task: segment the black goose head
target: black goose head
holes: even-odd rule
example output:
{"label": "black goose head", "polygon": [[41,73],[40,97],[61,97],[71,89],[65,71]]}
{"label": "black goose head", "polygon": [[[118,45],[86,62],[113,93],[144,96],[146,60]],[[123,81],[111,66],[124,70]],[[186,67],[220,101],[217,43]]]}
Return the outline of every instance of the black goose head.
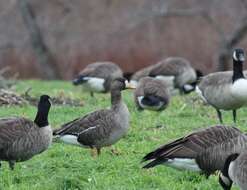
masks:
{"label": "black goose head", "polygon": [[73,79],[72,83],[74,83],[72,84],[76,86],[81,84],[87,81],[84,79],[86,77],[82,75],[78,75],[75,79]]}
{"label": "black goose head", "polygon": [[51,106],[50,97],[47,95],[44,95],[40,96],[40,99],[38,105],[38,109],[34,122],[40,127],[44,127],[49,125],[48,120],[48,114]]}
{"label": "black goose head", "polygon": [[235,48],[233,52],[233,56],[232,56],[234,61],[240,62],[244,62],[245,60],[245,55],[244,50],[240,48],[236,48],[236,50]]}
{"label": "black goose head", "polygon": [[232,57],[233,59],[233,74],[232,81],[234,82],[239,79],[242,78],[244,78],[243,71],[243,63],[245,60],[245,54],[243,49],[239,48],[235,49],[234,49]]}
{"label": "black goose head", "polygon": [[231,155],[226,159],[224,166],[223,171],[221,171],[221,173],[219,177],[219,182],[223,189],[226,190],[230,190],[233,182],[232,181],[229,176],[228,170],[229,170],[230,163],[235,160],[236,160],[239,155],[239,154],[236,153]]}

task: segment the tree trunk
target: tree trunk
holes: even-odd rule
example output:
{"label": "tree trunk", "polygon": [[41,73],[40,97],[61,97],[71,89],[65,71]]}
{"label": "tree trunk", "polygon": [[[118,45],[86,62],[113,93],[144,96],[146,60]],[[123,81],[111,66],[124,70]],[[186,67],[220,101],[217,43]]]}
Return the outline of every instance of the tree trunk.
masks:
{"label": "tree trunk", "polygon": [[18,0],[19,9],[20,9],[23,18],[24,24],[25,24],[30,36],[30,41],[37,58],[37,60],[39,71],[42,76],[43,77],[47,79],[54,79],[59,78],[61,77],[58,69],[56,65],[56,62],[49,49],[44,42],[42,34],[38,25],[35,18],[35,14],[28,0]]}

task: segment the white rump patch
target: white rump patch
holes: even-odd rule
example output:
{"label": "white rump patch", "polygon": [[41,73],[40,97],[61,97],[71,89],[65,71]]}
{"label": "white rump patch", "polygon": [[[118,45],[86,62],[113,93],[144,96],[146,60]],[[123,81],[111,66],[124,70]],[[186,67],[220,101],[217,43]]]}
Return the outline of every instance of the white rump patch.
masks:
{"label": "white rump patch", "polygon": [[105,79],[101,78],[91,77],[85,77],[85,81],[86,80],[88,81],[82,85],[86,86],[84,87],[91,91],[97,92],[101,92],[105,90],[104,85]]}
{"label": "white rump patch", "polygon": [[207,101],[203,95],[201,90],[200,90],[198,86],[196,86],[195,90],[198,95],[202,98],[205,103],[207,103]]}
{"label": "white rump patch", "polygon": [[195,159],[178,158],[173,158],[175,159],[170,159],[166,162],[164,164],[171,167],[182,170],[187,170],[191,171],[200,172],[201,170],[195,160]]}
{"label": "white rump patch", "polygon": [[63,135],[65,136],[61,136],[60,139],[64,142],[68,144],[74,144],[72,145],[83,146],[77,141],[78,137],[74,135]]}
{"label": "white rump patch", "polygon": [[239,79],[237,80],[233,83],[233,84],[231,88],[231,92],[234,97],[247,102],[247,80],[245,79]]}

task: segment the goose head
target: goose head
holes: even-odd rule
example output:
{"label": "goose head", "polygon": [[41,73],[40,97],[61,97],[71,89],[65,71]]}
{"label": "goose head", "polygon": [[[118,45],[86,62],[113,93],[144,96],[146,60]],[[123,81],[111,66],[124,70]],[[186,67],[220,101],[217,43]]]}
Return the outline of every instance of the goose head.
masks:
{"label": "goose head", "polygon": [[235,50],[234,48],[233,55],[233,60],[238,62],[242,62],[245,61],[245,55],[244,50],[240,48],[236,48]]}
{"label": "goose head", "polygon": [[135,89],[135,86],[133,84],[129,83],[127,79],[123,78],[117,78],[113,80],[111,84],[111,90],[119,90],[121,91],[127,89]]}
{"label": "goose head", "polygon": [[219,176],[219,182],[223,189],[226,190],[230,190],[233,183],[233,182],[230,177],[229,174],[229,167],[231,163],[232,162],[237,159],[237,157],[240,155],[236,153],[237,154],[233,154],[228,157],[225,162],[224,167]]}
{"label": "goose head", "polygon": [[43,95],[39,97],[41,98],[40,99],[38,105],[38,109],[35,120],[33,121],[40,127],[44,127],[49,125],[48,122],[48,115],[51,105],[50,97],[47,95]]}

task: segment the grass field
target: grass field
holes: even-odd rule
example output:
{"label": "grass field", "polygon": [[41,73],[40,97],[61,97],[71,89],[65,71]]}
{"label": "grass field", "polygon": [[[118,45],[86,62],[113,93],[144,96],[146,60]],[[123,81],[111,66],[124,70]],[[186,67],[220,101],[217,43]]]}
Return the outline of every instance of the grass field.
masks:
{"label": "grass field", "polygon": [[[0,170],[0,190],[74,190],[78,189],[89,190],[165,190],[220,190],[217,176],[211,176],[207,181],[204,177],[192,172],[180,171],[163,166],[148,170],[142,169],[140,163],[141,159],[144,155],[160,145],[174,139],[182,136],[198,128],[202,128],[218,123],[215,112],[212,107],[205,106],[198,100],[196,95],[192,94],[183,97],[179,96],[173,97],[171,104],[166,110],[160,113],[148,111],[138,112],[133,101],[132,92],[128,90],[123,93],[124,99],[128,107],[131,114],[131,126],[126,137],[113,146],[120,152],[120,155],[113,155],[109,148],[103,148],[101,155],[97,158],[91,157],[89,150],[60,143],[55,143],[45,152],[28,161],[21,163],[17,163],[14,172],[10,171],[6,162]],[[52,96],[64,94],[72,98],[80,98],[84,103],[84,107],[53,106],[50,112],[49,119],[51,125],[55,128],[59,127],[61,124],[100,108],[108,107],[110,104],[109,94],[96,94],[96,98],[91,98],[88,93],[84,92],[79,88],[75,88],[68,82],[52,81],[54,82],[38,81],[20,81],[14,89],[18,92],[23,93],[28,87],[32,87],[31,95],[36,96],[43,94],[48,94]],[[36,108],[31,106],[0,107],[0,117],[17,115],[27,117],[33,119],[36,112]],[[238,126],[244,130],[247,126],[246,109],[243,109],[238,112]],[[232,117],[231,112],[223,112],[223,118],[226,124],[232,124]]]}

